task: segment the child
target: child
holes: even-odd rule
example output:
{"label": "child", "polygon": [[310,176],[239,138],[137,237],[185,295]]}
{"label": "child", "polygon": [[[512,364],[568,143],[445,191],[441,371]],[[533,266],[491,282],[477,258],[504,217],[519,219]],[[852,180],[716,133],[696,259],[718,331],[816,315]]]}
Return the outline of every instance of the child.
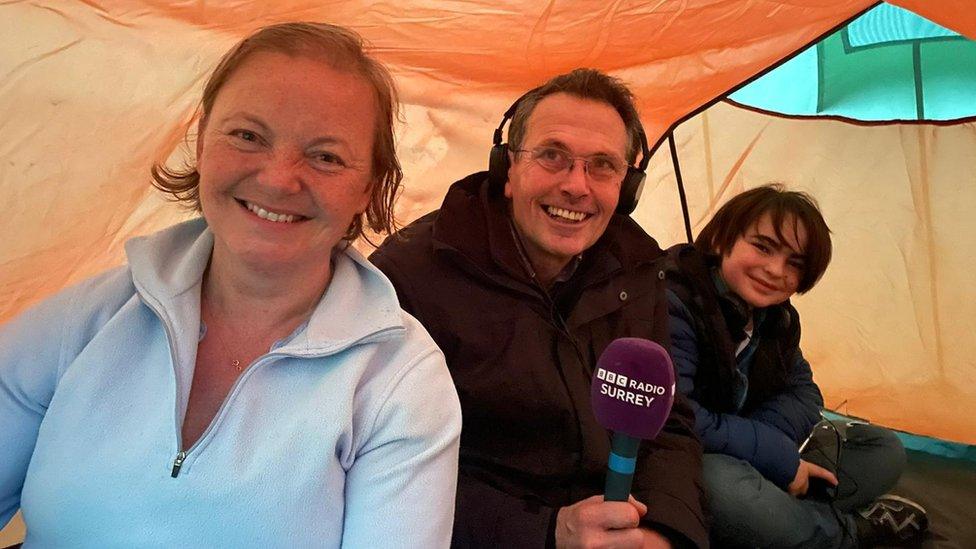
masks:
{"label": "child", "polygon": [[832,425],[825,423],[805,450],[800,449],[819,423],[823,399],[799,348],[800,326],[797,312],[788,301],[793,294],[809,291],[823,274],[831,258],[830,232],[813,199],[804,193],[787,191],[778,185],[768,185],[742,193],[726,203],[700,233],[694,245],[680,245],[669,250],[668,304],[672,350],[680,390],[690,398],[705,451],[703,466],[707,505],[712,517],[712,540],[719,547],[840,547],[917,542],[928,524],[924,509],[913,502],[894,496],[881,496],[897,482],[905,463],[905,450],[891,431],[861,423]]}

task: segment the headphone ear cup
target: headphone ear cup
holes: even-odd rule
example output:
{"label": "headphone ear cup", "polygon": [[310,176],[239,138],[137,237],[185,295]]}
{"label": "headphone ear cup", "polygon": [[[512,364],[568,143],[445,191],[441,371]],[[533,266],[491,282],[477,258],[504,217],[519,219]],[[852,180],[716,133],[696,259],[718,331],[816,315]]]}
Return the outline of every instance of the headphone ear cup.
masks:
{"label": "headphone ear cup", "polygon": [[490,152],[488,173],[489,171],[489,185],[496,189],[500,189],[507,180],[509,167],[509,157],[507,144],[502,143],[493,146]]}
{"label": "headphone ear cup", "polygon": [[617,207],[615,211],[620,214],[629,215],[635,210],[638,201],[642,193],[646,177],[645,172],[633,167],[628,167],[627,173],[622,183]]}

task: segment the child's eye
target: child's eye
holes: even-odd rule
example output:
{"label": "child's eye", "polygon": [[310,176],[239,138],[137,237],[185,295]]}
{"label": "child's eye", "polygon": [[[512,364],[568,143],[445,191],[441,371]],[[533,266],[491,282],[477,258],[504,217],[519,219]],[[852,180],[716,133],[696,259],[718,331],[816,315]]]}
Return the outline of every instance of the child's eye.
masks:
{"label": "child's eye", "polygon": [[801,272],[805,270],[805,261],[797,259],[787,261],[789,265],[794,268]]}
{"label": "child's eye", "polygon": [[752,245],[759,251],[764,254],[768,254],[771,252],[770,248],[766,245],[760,242],[753,242]]}

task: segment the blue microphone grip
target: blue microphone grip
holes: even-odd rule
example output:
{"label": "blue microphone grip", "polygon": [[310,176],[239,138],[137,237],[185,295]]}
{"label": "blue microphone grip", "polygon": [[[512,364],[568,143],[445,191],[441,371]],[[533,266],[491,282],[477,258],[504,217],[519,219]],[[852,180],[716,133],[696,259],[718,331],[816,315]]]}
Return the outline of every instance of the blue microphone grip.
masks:
{"label": "blue microphone grip", "polygon": [[641,440],[615,431],[612,437],[605,488],[605,501],[627,501],[630,493],[639,445]]}

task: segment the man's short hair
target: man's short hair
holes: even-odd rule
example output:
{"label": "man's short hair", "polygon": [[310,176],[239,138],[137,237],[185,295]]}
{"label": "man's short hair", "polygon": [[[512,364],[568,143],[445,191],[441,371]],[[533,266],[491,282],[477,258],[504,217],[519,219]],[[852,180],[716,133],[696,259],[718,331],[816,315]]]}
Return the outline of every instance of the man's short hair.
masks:
{"label": "man's short hair", "polygon": [[628,163],[635,164],[641,141],[639,137],[641,128],[638,112],[634,103],[634,96],[621,80],[590,68],[578,68],[568,73],[556,76],[541,86],[527,93],[520,101],[511,121],[508,132],[508,142],[510,151],[520,149],[526,132],[528,119],[539,102],[547,96],[558,93],[565,93],[583,99],[591,100],[607,104],[615,109],[623,121],[628,135],[627,158]]}
{"label": "man's short hair", "polygon": [[779,241],[786,241],[782,233],[784,222],[788,219],[794,219],[803,224],[807,234],[807,241],[804,251],[804,266],[798,289],[801,294],[812,288],[824,273],[831,259],[832,249],[830,231],[814,198],[803,192],[786,190],[782,184],[771,183],[738,194],[723,205],[702,230],[695,241],[695,246],[700,252],[717,254],[723,257],[730,253],[736,241],[766,213],[770,214],[771,221]]}

